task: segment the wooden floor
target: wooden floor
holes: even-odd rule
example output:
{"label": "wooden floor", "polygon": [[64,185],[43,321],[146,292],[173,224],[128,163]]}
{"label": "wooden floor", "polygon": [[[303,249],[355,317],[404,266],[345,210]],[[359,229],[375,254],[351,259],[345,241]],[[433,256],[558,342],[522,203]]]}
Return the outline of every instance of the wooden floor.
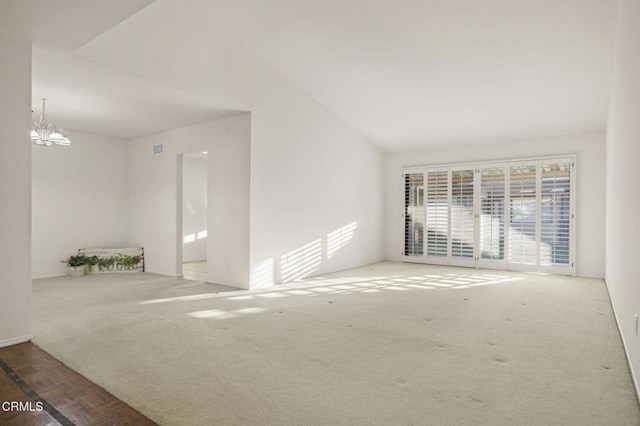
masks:
{"label": "wooden floor", "polygon": [[183,278],[188,280],[203,281],[207,280],[207,261],[195,261],[193,262],[187,262],[183,263]]}
{"label": "wooden floor", "polygon": [[[24,343],[0,349],[0,425],[154,425],[154,423],[98,386],[73,371],[31,343]],[[23,403],[20,408],[24,411],[11,410],[11,402]]]}

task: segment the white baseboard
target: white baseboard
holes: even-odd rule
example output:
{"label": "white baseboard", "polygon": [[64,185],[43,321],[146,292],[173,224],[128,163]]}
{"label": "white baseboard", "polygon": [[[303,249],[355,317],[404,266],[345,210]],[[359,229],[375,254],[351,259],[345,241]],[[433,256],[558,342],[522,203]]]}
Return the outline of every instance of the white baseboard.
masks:
{"label": "white baseboard", "polygon": [[0,348],[14,345],[26,342],[31,340],[33,336],[31,335],[24,335],[26,336],[21,336],[5,340],[0,341]]}
{"label": "white baseboard", "polygon": [[[348,266],[329,271],[316,274],[307,276],[302,278],[303,279],[313,278],[334,273],[342,272],[351,269],[359,268],[364,266],[371,265],[382,262],[394,262],[396,261],[391,261],[384,259],[379,260],[375,260],[350,266]],[[286,283],[279,283],[274,285],[287,284],[292,282],[288,282]],[[398,261],[398,263],[402,263],[402,261]]]}
{"label": "white baseboard", "polygon": [[239,291],[244,290],[250,290],[250,289],[245,287],[241,287],[236,283],[230,283],[218,281],[210,281],[204,280],[205,283],[209,284],[220,285],[233,288],[239,290]]}
{"label": "white baseboard", "polygon": [[63,273],[61,274],[49,275],[32,277],[32,280],[44,279],[49,278],[53,278],[65,276],[70,275],[67,273]]}
{"label": "white baseboard", "polygon": [[181,278],[182,276],[182,274],[170,274],[152,271],[150,270],[146,270],[143,272],[148,273],[163,276],[167,277],[176,278]]}
{"label": "white baseboard", "polygon": [[625,337],[622,331],[613,300],[607,284],[605,278],[605,284],[614,315],[616,323],[623,345],[627,361],[630,371],[637,398],[640,405],[640,387],[638,381],[637,375],[635,373],[633,364],[631,363],[631,359],[625,339]]}

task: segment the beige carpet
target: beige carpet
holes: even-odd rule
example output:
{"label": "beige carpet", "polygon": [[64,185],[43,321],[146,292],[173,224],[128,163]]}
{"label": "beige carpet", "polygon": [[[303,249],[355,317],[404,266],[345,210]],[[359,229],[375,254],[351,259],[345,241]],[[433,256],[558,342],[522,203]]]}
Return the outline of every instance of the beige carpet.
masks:
{"label": "beige carpet", "polygon": [[384,262],[269,290],[216,293],[226,288],[147,274],[46,279],[34,281],[34,343],[162,425],[409,425],[640,425],[640,411],[603,280],[597,280]]}

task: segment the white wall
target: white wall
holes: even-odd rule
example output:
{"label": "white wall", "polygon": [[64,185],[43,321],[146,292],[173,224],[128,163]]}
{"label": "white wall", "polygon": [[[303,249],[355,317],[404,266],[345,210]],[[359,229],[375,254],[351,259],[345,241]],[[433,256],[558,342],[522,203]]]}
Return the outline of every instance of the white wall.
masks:
{"label": "white wall", "polygon": [[[222,119],[170,131],[133,140],[129,145],[129,171],[130,187],[129,198],[130,244],[144,246],[147,271],[174,276],[180,273],[181,261],[178,248],[182,243],[181,233],[182,209],[179,202],[182,174],[178,156],[186,153],[208,151],[208,220],[207,227],[208,277],[210,281],[242,287],[249,287],[249,178],[250,132],[251,114],[243,113]],[[152,156],[152,147],[157,144],[164,144],[165,154]]]}
{"label": "white wall", "polygon": [[577,276],[604,277],[605,211],[605,163],[604,159],[605,145],[605,134],[600,132],[595,133],[572,135],[531,141],[477,145],[449,148],[432,149],[427,151],[406,153],[391,153],[386,156],[385,203],[385,259],[399,261],[403,250],[403,220],[401,216],[403,209],[403,191],[402,166],[432,165],[536,157],[576,154],[576,266]]}
{"label": "white wall", "polygon": [[[251,287],[261,287],[311,274],[315,274],[377,261],[383,259],[382,226],[383,195],[382,190],[382,152],[286,78],[272,66],[225,32],[207,12],[194,16],[193,10],[172,2],[156,2],[83,47],[78,55],[94,62],[209,98],[223,106],[251,112],[251,158],[250,239]],[[210,40],[205,54],[184,44],[185,37]],[[165,252],[157,256],[169,264],[172,256]],[[158,28],[156,18],[172,23]],[[136,37],[142,31],[149,37]]]}
{"label": "white wall", "polygon": [[31,100],[31,44],[10,41],[0,37],[0,110],[0,347],[29,340],[31,331],[31,277],[30,273],[31,253],[31,144],[29,139]]}
{"label": "white wall", "polygon": [[[276,80],[276,92],[272,96],[279,102],[265,106],[257,104],[252,116],[251,185],[251,240],[252,288],[263,287],[312,275],[338,270],[382,260],[383,158],[381,151],[362,138],[316,103],[298,91]],[[271,96],[262,89],[263,97]]]}
{"label": "white wall", "polygon": [[640,271],[637,263],[640,256],[640,227],[639,223],[640,199],[639,183],[640,176],[640,81],[640,0],[620,0],[618,8],[618,25],[607,136],[606,152],[607,166],[606,184],[607,188],[606,230],[607,234],[606,251],[606,280],[635,380],[636,388],[639,393],[638,382],[640,371],[640,340],[635,330],[635,315],[640,315]]}
{"label": "white wall", "polygon": [[[183,159],[183,223],[182,227],[183,247],[183,262],[189,262],[206,260],[207,254],[207,238],[201,233],[207,231],[207,159],[190,157],[185,155]],[[185,237],[189,237],[188,242],[185,242]]]}
{"label": "white wall", "polygon": [[32,277],[36,278],[67,274],[68,270],[60,261],[76,253],[79,248],[100,247],[128,247],[128,191],[127,142],[121,139],[70,131],[65,131],[73,144],[69,147],[47,147],[32,145]]}

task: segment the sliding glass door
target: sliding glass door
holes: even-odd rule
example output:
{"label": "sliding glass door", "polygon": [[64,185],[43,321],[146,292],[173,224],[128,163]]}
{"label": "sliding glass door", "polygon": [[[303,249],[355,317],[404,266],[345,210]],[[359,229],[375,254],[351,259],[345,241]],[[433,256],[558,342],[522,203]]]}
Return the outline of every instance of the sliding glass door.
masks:
{"label": "sliding glass door", "polygon": [[574,274],[572,237],[573,225],[573,201],[572,197],[574,158],[567,158],[501,162],[441,167],[412,168],[404,173],[404,261],[526,271],[539,271],[566,274]]}
{"label": "sliding glass door", "polygon": [[475,201],[475,169],[467,167],[451,169],[450,200],[450,218],[451,222],[450,233],[451,249],[450,264],[460,266],[474,266],[476,259],[476,224]]}
{"label": "sliding glass door", "polygon": [[506,258],[505,254],[506,246],[506,228],[505,199],[507,193],[506,188],[506,165],[484,165],[479,167],[478,179],[479,183],[479,196],[477,209],[479,218],[479,245],[478,266],[485,268],[506,269]]}
{"label": "sliding glass door", "polygon": [[425,217],[424,190],[424,173],[419,172],[417,173],[409,173],[404,175],[405,193],[405,203],[403,216],[405,233],[404,238],[404,256],[411,258],[422,258],[424,251],[424,221]]}
{"label": "sliding glass door", "polygon": [[539,251],[538,198],[537,166],[535,162],[513,164],[509,165],[509,182],[508,241],[508,265],[519,270],[533,270],[539,263],[538,255]]}
{"label": "sliding glass door", "polygon": [[553,161],[541,162],[540,167],[540,262],[543,271],[555,273],[565,273],[572,268],[571,253],[571,225],[573,216],[571,203],[572,199],[571,187],[572,175],[572,163],[569,159],[562,161]]}
{"label": "sliding glass door", "polygon": [[427,248],[426,253],[430,263],[447,264],[449,259],[450,249],[449,239],[450,231],[449,226],[450,222],[449,201],[449,171],[445,169],[441,170],[431,170],[426,173],[427,178],[426,197],[426,227],[427,235],[426,242]]}

